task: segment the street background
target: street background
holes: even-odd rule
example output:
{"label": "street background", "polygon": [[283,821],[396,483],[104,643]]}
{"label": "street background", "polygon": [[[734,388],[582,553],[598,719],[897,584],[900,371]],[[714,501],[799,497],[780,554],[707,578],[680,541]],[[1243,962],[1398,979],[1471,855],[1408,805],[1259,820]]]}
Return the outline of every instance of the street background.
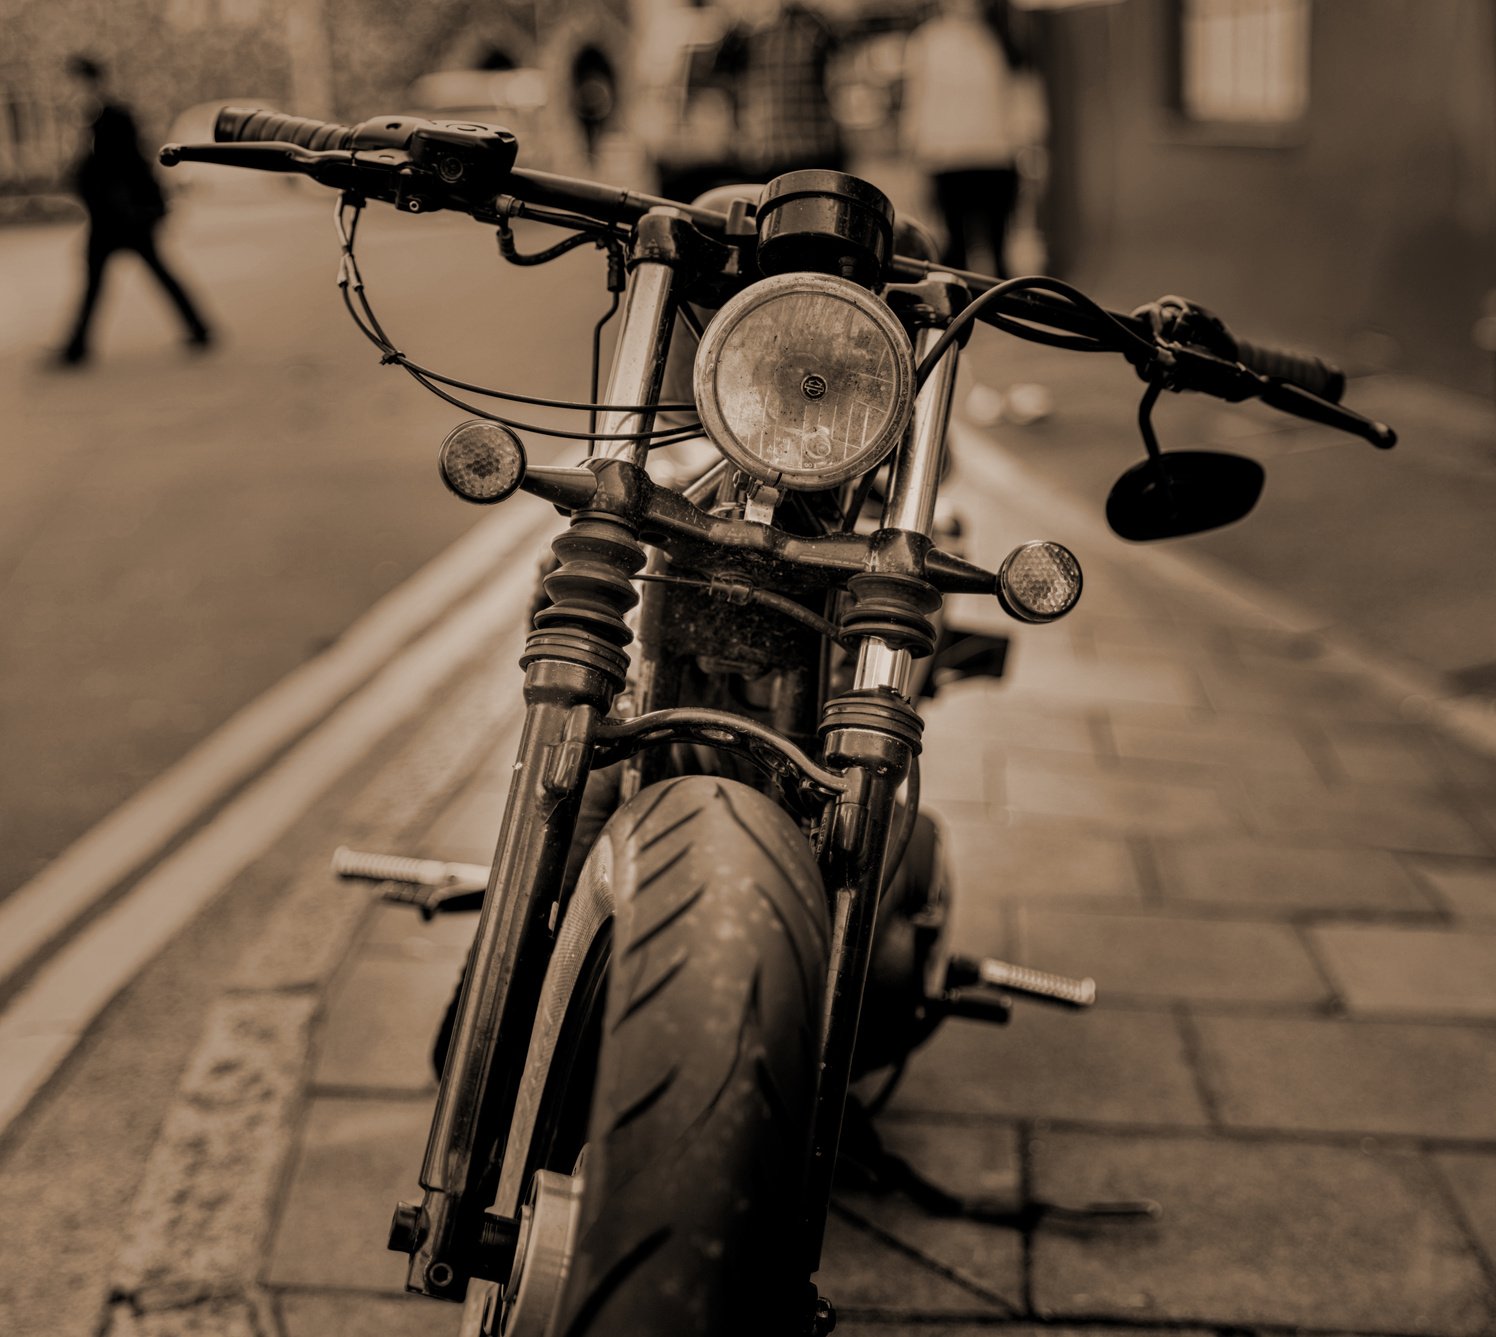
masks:
{"label": "street background", "polygon": [[[1133,211],[1147,191],[1102,192],[1092,175],[1097,109],[1081,98],[1055,119],[1047,205],[1030,200],[1014,255],[1062,271],[1120,307],[1180,288],[1216,307],[1238,331],[1340,357],[1353,372],[1346,403],[1399,429],[1392,454],[1256,409],[1169,397],[1156,414],[1163,446],[1237,449],[1268,466],[1265,499],[1243,525],[1174,545],[1161,565],[1096,526],[1111,479],[1142,455],[1133,423],[1139,386],[1125,366],[1036,348],[979,327],[962,365],[959,499],[984,560],[1031,536],[1067,541],[1088,571],[1083,607],[1059,628],[1018,632],[1008,681],[954,692],[932,714],[927,792],[952,829],[968,944],[1044,968],[1095,972],[1109,1001],[1090,1018],[1023,1015],[1007,1034],[953,1025],[915,1065],[888,1117],[888,1135],[938,1179],[1061,1196],[1154,1196],[1166,1202],[1164,1227],[1072,1238],[922,1221],[900,1202],[843,1201],[826,1287],[868,1331],[956,1332],[1044,1323],[1472,1335],[1491,1331],[1496,1188],[1496,857],[1490,739],[1496,738],[1496,419],[1488,315],[1491,166],[1403,91],[1384,100],[1429,135],[1418,190],[1309,205],[1311,282],[1272,251],[1303,192],[1304,155],[1288,146],[1276,185],[1264,145],[1219,145],[1166,233]],[[186,351],[158,291],[126,256],[111,273],[91,367],[51,367],[81,280],[82,225],[36,173],[3,196],[12,225],[0,230],[0,781],[0,897],[31,885],[84,835],[345,633],[480,520],[437,481],[434,449],[461,416],[387,366],[349,324],[338,299],[330,197],[279,183],[201,176],[179,195],[162,243],[221,335],[208,353]],[[388,1205],[412,1190],[431,1092],[421,1058],[471,923],[426,931],[331,884],[325,853],[351,836],[483,863],[501,802],[516,630],[506,624],[453,660],[435,712],[400,726],[152,958],[0,1140],[5,1200],[26,1204],[0,1283],[0,1326],[9,1333],[436,1331],[443,1313],[395,1299],[399,1262],[380,1250]],[[502,7],[411,33],[377,12],[331,24],[334,59],[276,61],[265,11],[233,82],[210,59],[146,61],[135,16],[11,3],[0,13],[45,61],[85,39],[113,43],[150,133],[214,95],[359,117],[427,71],[483,60],[500,43],[553,72],[584,35],[624,54],[647,24],[575,5],[548,31]],[[484,228],[370,210],[360,256],[380,318],[407,354],[452,374],[536,394],[585,397],[587,335],[606,304],[603,258],[589,247],[538,271],[503,266]],[[1485,60],[1485,84],[1460,64],[1435,100],[1463,127],[1490,103],[1496,30],[1488,5],[1381,5],[1363,51],[1369,68],[1401,36],[1417,78],[1439,40]],[[1140,86],[1158,5],[1132,3],[1045,17],[1054,92],[1111,51],[1110,80]],[[293,750],[294,732],[201,802],[162,848],[135,862],[4,983],[0,1004],[24,1000],[50,958]],[[573,131],[536,117],[535,162],[648,185],[649,154],[624,120],[589,167]],[[880,57],[865,58],[854,165],[905,207],[925,207],[923,183],[875,128]],[[212,49],[235,6],[182,27],[175,5],[168,47]],[[1124,118],[1109,171],[1151,180],[1134,119]],[[1242,231],[1221,231],[1233,167],[1249,159],[1258,212],[1236,200]],[[487,581],[528,580],[535,542],[500,552]],[[1345,59],[1345,6],[1315,4],[1318,37]],[[1428,278],[1398,311],[1410,263],[1396,227],[1429,240],[1411,267]],[[1213,146],[1164,135],[1177,172],[1205,162]],[[520,497],[485,524],[526,530],[542,507]],[[1331,65],[1314,108],[1346,123]],[[1336,279],[1337,237],[1365,285]],[[235,1131],[184,1114],[237,1109]],[[225,1057],[244,1085],[211,1086]],[[532,459],[570,458],[529,438]],[[1076,134],[1094,147],[1057,160]]]}

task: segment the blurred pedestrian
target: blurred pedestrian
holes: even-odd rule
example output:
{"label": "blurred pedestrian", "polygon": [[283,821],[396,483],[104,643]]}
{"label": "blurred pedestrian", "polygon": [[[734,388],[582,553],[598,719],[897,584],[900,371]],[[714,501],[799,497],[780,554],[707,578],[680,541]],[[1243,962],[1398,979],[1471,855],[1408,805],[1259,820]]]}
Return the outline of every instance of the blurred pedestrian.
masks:
{"label": "blurred pedestrian", "polygon": [[1023,147],[1017,113],[1019,55],[976,0],[941,0],[940,10],[912,33],[906,46],[902,130],[905,148],[912,161],[927,173],[947,234],[944,262],[956,269],[967,269],[974,253],[987,252],[996,275],[1009,277],[1005,253],[1008,230],[1018,199],[1017,153]]}
{"label": "blurred pedestrian", "polygon": [[820,14],[796,0],[772,0],[766,11],[731,28],[719,48],[717,66],[729,81],[736,112],[737,161],[746,177],[766,181],[784,172],[815,168],[844,171],[846,156],[840,126],[833,114],[827,90],[827,69],[840,44],[836,34]]}
{"label": "blurred pedestrian", "polygon": [[89,218],[84,291],[71,334],[58,359],[65,365],[78,366],[89,358],[89,331],[110,257],[120,251],[135,251],[155,276],[175,306],[186,329],[188,346],[205,350],[212,342],[212,332],[180,283],[166,267],[156,248],[156,231],[167,211],[165,198],[151,165],[141,151],[135,121],[128,107],[111,96],[104,67],[87,56],[75,55],[68,62],[68,72],[82,88],[89,118],[86,144],[73,172],[73,183]]}
{"label": "blurred pedestrian", "polygon": [[586,45],[575,55],[571,69],[571,107],[582,133],[588,165],[595,167],[602,137],[615,113],[617,101],[617,78],[612,61],[604,51],[593,45]]}

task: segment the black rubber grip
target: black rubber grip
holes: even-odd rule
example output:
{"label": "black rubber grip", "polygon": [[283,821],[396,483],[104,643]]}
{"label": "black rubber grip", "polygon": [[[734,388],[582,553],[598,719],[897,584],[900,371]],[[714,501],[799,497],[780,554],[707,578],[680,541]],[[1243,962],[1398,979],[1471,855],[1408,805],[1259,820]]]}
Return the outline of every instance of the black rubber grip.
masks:
{"label": "black rubber grip", "polygon": [[310,150],[338,150],[351,148],[355,133],[352,127],[260,109],[225,107],[218,113],[214,127],[215,142],[288,142]]}
{"label": "black rubber grip", "polygon": [[1246,340],[1236,339],[1238,361],[1261,375],[1287,382],[1331,402],[1339,403],[1345,388],[1345,375],[1341,369],[1316,357],[1252,344]]}

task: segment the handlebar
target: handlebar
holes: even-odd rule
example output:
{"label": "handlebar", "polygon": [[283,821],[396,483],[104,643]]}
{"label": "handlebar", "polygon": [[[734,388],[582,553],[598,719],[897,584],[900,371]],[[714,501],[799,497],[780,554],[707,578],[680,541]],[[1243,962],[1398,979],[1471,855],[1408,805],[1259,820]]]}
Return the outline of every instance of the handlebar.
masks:
{"label": "handlebar", "polygon": [[289,143],[312,151],[345,150],[355,147],[355,129],[349,126],[286,115],[268,110],[223,107],[215,119],[213,141],[234,143],[271,141]]}
{"label": "handlebar", "polygon": [[1341,369],[1317,357],[1278,349],[1236,338],[1236,359],[1251,370],[1271,379],[1288,383],[1327,401],[1338,404],[1344,394],[1345,376]]}
{"label": "handlebar", "polygon": [[[671,208],[709,236],[728,241],[736,216],[635,191],[514,166],[518,143],[510,132],[475,122],[435,122],[407,116],[380,117],[349,126],[258,109],[226,107],[215,118],[214,145],[166,146],[160,156],[165,165],[191,160],[303,173],[337,189],[390,202],[409,212],[454,207],[485,221],[498,221],[527,207],[559,211],[606,225],[631,227],[653,209]],[[1233,401],[1257,397],[1275,408],[1359,435],[1382,449],[1396,443],[1393,431],[1338,406],[1345,384],[1344,372],[1321,359],[1238,339],[1210,312],[1172,297],[1129,314],[1084,308],[1052,294],[1032,290],[1006,293],[983,314],[995,322],[1027,321],[1085,339],[1115,335],[1118,324],[1158,350],[1145,370],[1170,388],[1196,390]],[[970,271],[953,271],[935,262],[895,255],[885,273],[892,282],[918,281],[945,272],[980,292],[992,288],[999,280]]]}

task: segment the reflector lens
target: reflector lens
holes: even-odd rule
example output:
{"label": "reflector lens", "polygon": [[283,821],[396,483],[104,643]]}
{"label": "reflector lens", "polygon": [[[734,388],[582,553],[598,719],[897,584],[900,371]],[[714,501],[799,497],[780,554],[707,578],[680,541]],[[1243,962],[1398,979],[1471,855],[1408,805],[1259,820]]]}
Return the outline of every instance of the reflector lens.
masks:
{"label": "reflector lens", "polygon": [[1022,545],[1009,554],[998,572],[998,594],[1008,611],[1024,620],[1037,623],[1049,622],[1069,612],[1078,601],[1082,587],[1082,574],[1078,561],[1070,551],[1060,544],[1048,541],[1034,541]]}
{"label": "reflector lens", "polygon": [[459,426],[448,435],[440,447],[438,463],[442,479],[449,489],[465,500],[479,504],[495,504],[512,495],[524,476],[526,458],[522,442],[513,432],[499,424],[474,419]]}

